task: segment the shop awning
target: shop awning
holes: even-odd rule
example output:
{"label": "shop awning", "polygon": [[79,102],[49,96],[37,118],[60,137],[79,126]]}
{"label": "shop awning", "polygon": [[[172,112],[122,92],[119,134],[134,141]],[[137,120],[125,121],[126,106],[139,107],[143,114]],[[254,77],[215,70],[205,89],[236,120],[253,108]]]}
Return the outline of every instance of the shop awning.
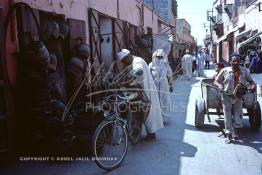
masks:
{"label": "shop awning", "polygon": [[247,30],[246,30],[242,32],[237,35],[236,36],[236,41],[239,41],[239,39],[245,36],[250,36],[251,30],[251,29]]}
{"label": "shop awning", "polygon": [[227,35],[223,35],[223,36],[216,40],[215,43],[217,43],[217,44],[222,41],[226,39],[227,37]]}
{"label": "shop awning", "polygon": [[234,27],[234,28],[230,30],[216,41],[215,41],[217,44],[222,41],[226,39],[227,39],[228,35],[229,35],[234,32],[238,30],[238,26],[236,27]]}
{"label": "shop awning", "polygon": [[232,34],[230,33],[235,32],[240,28],[237,26],[233,28],[227,32],[227,35]]}
{"label": "shop awning", "polygon": [[244,45],[245,45],[250,42],[254,40],[256,38],[262,34],[262,32],[260,32],[251,37],[241,43],[240,42],[237,46],[238,49]]}
{"label": "shop awning", "polygon": [[186,44],[184,43],[179,43],[175,42],[175,46],[177,50],[178,49],[182,50],[186,49]]}

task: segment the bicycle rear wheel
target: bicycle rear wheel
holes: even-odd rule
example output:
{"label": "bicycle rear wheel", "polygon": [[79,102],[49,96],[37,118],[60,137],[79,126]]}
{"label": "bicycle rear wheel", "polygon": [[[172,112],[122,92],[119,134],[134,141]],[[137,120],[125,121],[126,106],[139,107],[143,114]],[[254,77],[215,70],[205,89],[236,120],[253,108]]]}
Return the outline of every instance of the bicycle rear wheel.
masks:
{"label": "bicycle rear wheel", "polygon": [[129,112],[128,115],[127,120],[128,136],[129,139],[132,144],[136,144],[140,138],[141,134],[143,121],[142,122],[143,118],[143,113],[139,112]]}
{"label": "bicycle rear wheel", "polygon": [[117,120],[113,120],[111,121],[104,121],[99,125],[94,134],[93,139],[93,150],[95,163],[102,169],[110,171],[116,168],[122,163],[126,156],[128,147],[127,134],[125,127],[120,124]]}

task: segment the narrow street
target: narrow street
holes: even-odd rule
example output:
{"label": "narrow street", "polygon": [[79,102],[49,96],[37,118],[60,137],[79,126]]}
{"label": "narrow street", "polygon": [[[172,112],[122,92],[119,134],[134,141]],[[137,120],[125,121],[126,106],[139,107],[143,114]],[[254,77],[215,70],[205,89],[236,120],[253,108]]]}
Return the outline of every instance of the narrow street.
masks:
{"label": "narrow street", "polygon": [[[241,175],[262,175],[262,138],[261,131],[257,133],[252,132],[249,127],[248,119],[244,118],[244,127],[240,132],[240,139],[237,143],[231,144],[224,144],[224,137],[219,137],[220,132],[214,121],[217,116],[211,116],[211,124],[206,119],[204,128],[200,130],[196,129],[194,125],[194,104],[196,99],[200,94],[200,79],[198,78],[189,82],[184,80],[179,76],[174,82],[174,92],[172,97],[174,109],[171,121],[166,127],[158,132],[156,140],[148,143],[138,144],[135,147],[130,144],[126,159],[120,167],[111,172],[107,172],[100,169],[91,161],[74,161],[54,163],[48,162],[24,162],[20,161],[15,165],[10,166],[0,170],[1,174],[6,175],[18,174],[35,175],[35,174],[42,175],[100,175],[104,174],[113,175],[117,175],[121,174],[126,175],[141,175],[145,174],[154,175],[216,175],[230,175],[234,174]],[[206,71],[207,76],[211,76],[214,70]],[[261,105],[262,100],[260,96],[259,100]]]}
{"label": "narrow street", "polygon": [[[210,121],[206,115],[203,129],[203,113],[208,113],[206,99],[197,104],[199,110],[195,110],[196,101],[204,95],[200,88],[203,77],[193,77],[190,81],[191,73],[211,77],[225,67],[231,65],[233,70],[225,68],[218,77],[216,84],[226,95],[223,102],[228,102],[228,112],[240,113],[241,100],[231,98],[233,89],[234,95],[240,98],[247,89],[240,84],[246,85],[246,79],[250,83],[250,77],[247,71],[238,68],[238,64],[247,68],[258,85],[261,97],[262,89],[262,0],[204,0],[200,1],[184,0],[39,0],[0,0],[0,175],[153,175],[262,175],[262,137],[261,118],[254,95],[245,96],[244,104],[248,109],[244,109],[244,113],[248,112],[253,117],[243,116],[244,127],[238,131],[239,138],[227,145],[221,129],[216,123],[217,115],[210,115]],[[142,136],[152,140],[148,142],[139,142],[135,145],[131,144],[122,135],[131,137],[140,133],[141,120],[130,120],[130,116],[141,116],[138,109],[147,109],[149,103],[151,110],[145,121],[148,131],[148,135],[143,125]],[[113,171],[105,171],[97,166],[93,159],[97,158],[108,163],[109,159],[114,159],[117,166],[123,156],[116,156],[118,152],[128,154],[121,165]],[[162,121],[168,113],[170,101],[168,92],[173,88],[171,96],[172,108],[169,123],[162,129]],[[134,93],[133,87],[141,89],[146,93]],[[195,128],[195,111],[197,111],[197,125],[202,128]],[[262,109],[262,97],[256,98]],[[255,90],[253,81],[248,92]],[[172,77],[182,72],[185,76],[179,75],[172,81]],[[234,125],[241,125],[235,117]],[[249,119],[253,129],[261,129],[256,132],[251,129]],[[118,130],[125,128],[124,133]],[[230,109],[232,101],[234,109]],[[126,109],[123,114],[122,107]],[[132,87],[126,91],[126,87]]]}

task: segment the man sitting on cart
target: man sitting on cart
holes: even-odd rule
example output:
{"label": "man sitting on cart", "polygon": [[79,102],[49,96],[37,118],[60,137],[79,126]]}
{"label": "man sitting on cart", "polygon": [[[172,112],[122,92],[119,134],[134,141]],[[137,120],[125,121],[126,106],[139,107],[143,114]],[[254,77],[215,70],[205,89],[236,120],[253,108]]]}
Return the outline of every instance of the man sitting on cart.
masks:
{"label": "man sitting on cart", "polygon": [[[227,143],[231,143],[232,134],[234,129],[235,128],[239,128],[243,127],[242,120],[242,98],[238,96],[235,95],[234,91],[237,85],[240,83],[247,87],[253,91],[257,90],[256,89],[256,85],[251,76],[248,70],[240,65],[240,55],[236,53],[234,53],[229,57],[230,61],[231,67],[227,67],[222,69],[215,79],[214,84],[223,92],[221,96],[222,98],[222,102],[224,117],[226,138],[225,142]],[[237,135],[236,135],[232,137],[237,137]]]}

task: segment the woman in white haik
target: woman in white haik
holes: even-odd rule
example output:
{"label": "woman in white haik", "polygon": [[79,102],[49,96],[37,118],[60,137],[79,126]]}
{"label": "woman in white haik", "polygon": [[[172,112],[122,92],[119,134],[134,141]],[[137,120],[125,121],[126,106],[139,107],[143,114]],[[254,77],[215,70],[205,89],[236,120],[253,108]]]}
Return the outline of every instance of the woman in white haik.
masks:
{"label": "woman in white haik", "polygon": [[164,124],[166,124],[170,118],[171,104],[170,92],[169,91],[171,85],[172,87],[172,71],[169,65],[168,61],[167,56],[163,50],[159,49],[154,52],[152,57],[152,61],[149,65],[149,68],[153,77],[158,93],[163,120]]}

